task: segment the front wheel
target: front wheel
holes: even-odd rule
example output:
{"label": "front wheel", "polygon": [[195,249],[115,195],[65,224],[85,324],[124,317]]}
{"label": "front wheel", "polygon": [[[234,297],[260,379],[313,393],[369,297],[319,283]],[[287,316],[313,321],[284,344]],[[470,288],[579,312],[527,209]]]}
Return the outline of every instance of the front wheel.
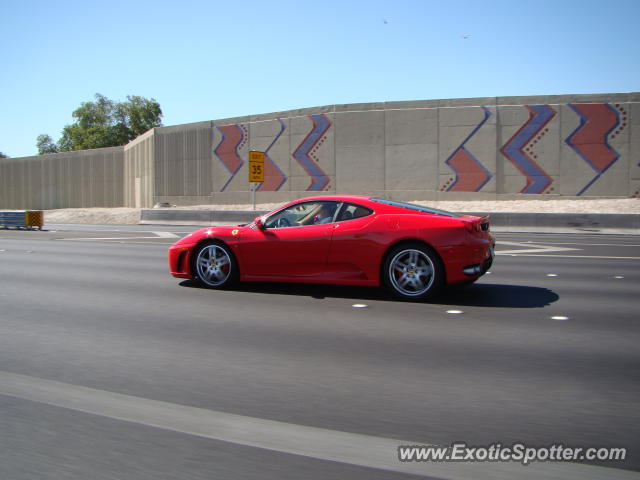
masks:
{"label": "front wheel", "polygon": [[386,287],[396,296],[404,300],[422,300],[430,297],[440,290],[444,282],[444,270],[440,257],[430,248],[417,242],[398,246],[391,250],[386,257],[383,267],[383,280]]}
{"label": "front wheel", "polygon": [[235,283],[238,277],[238,267],[234,256],[229,247],[220,242],[206,243],[198,247],[194,255],[193,272],[195,276],[195,280],[205,287],[218,289],[228,287]]}

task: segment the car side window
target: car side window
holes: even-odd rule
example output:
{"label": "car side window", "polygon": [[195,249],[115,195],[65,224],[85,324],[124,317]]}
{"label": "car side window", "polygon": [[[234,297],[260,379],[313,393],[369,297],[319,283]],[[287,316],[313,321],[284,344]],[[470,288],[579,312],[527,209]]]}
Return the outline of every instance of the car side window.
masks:
{"label": "car side window", "polygon": [[339,202],[331,201],[318,201],[316,202],[306,202],[293,205],[269,217],[265,224],[266,228],[287,228],[314,225],[329,223],[333,222],[334,216]]}
{"label": "car side window", "polygon": [[365,217],[370,215],[374,212],[367,208],[358,205],[352,204],[344,204],[340,212],[339,216],[338,221],[343,221]]}
{"label": "car side window", "polygon": [[313,204],[309,203],[303,203],[291,206],[269,217],[265,224],[266,228],[287,228],[300,226],[299,220],[305,217],[313,208]]}
{"label": "car side window", "polygon": [[334,222],[335,216],[338,206],[338,202],[330,201],[324,202],[318,202],[318,207],[313,213],[307,224],[312,225],[325,224]]}

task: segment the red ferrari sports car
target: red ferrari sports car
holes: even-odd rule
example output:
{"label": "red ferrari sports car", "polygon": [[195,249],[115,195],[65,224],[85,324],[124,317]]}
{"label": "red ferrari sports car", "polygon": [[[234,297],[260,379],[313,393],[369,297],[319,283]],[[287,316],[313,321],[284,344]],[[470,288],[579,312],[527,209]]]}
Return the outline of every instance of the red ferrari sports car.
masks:
{"label": "red ferrari sports car", "polygon": [[333,195],[298,199],[243,226],[214,226],[201,229],[180,240],[169,248],[169,267],[173,277],[193,279],[208,288],[226,288],[239,281],[295,282],[374,286],[385,286],[398,297],[404,299],[423,299],[433,295],[445,284],[471,283],[484,274],[492,264],[495,241],[489,232],[489,217],[462,215],[416,205],[363,196]]}

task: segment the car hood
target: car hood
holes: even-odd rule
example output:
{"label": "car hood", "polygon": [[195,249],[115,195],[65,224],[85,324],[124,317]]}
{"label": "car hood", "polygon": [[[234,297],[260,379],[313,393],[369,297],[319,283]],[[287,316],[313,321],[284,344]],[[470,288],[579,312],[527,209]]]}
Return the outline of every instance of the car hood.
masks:
{"label": "car hood", "polygon": [[250,227],[252,224],[247,225],[227,226],[210,226],[199,229],[189,234],[178,241],[173,245],[192,245],[208,238],[214,238],[226,241],[232,241],[239,238],[242,231]]}

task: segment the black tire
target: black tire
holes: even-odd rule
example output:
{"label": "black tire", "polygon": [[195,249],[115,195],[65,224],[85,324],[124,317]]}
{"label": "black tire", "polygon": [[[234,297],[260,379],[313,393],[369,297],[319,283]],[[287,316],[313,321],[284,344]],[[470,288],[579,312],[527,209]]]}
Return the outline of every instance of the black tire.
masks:
{"label": "black tire", "polygon": [[394,296],[403,300],[423,300],[432,297],[440,291],[445,281],[444,267],[440,258],[431,248],[423,244],[415,242],[400,245],[389,251],[384,260],[381,274],[384,285]]}
{"label": "black tire", "polygon": [[239,271],[235,257],[229,247],[222,242],[214,241],[210,241],[202,244],[197,247],[192,258],[192,271],[194,275],[194,279],[202,286],[207,288],[218,289],[228,288],[236,283],[239,277]]}

